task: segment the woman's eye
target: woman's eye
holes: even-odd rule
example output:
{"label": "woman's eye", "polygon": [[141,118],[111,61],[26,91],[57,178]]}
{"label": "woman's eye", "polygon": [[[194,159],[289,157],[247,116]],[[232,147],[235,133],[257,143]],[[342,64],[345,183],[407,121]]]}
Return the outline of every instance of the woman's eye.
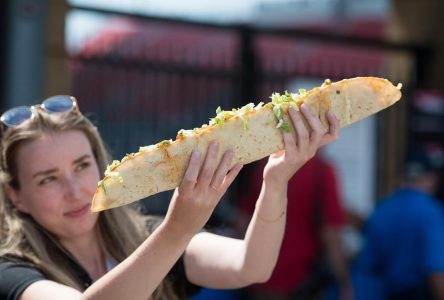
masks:
{"label": "woman's eye", "polygon": [[56,177],[54,176],[50,176],[43,178],[40,182],[39,180],[39,185],[43,185],[47,184],[56,180]]}
{"label": "woman's eye", "polygon": [[78,166],[77,164],[76,170],[79,171],[83,170],[89,167],[90,166],[90,162],[84,162],[80,163]]}

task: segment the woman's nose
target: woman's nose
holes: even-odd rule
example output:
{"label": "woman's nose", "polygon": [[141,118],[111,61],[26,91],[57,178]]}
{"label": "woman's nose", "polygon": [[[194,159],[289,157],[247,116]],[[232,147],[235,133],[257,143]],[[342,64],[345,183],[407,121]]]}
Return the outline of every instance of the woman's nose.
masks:
{"label": "woman's nose", "polygon": [[76,179],[75,177],[67,177],[65,181],[65,195],[68,199],[69,200],[79,200],[81,196],[81,189],[80,185]]}

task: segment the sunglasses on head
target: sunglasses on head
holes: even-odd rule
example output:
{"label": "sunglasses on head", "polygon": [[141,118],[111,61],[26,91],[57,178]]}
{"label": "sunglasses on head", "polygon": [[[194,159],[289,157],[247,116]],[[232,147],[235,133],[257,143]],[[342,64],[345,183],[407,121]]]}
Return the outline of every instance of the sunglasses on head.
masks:
{"label": "sunglasses on head", "polygon": [[51,114],[56,113],[64,113],[73,111],[77,106],[77,102],[75,98],[71,96],[65,95],[57,95],[46,99],[40,104],[35,105],[31,106],[21,106],[10,109],[5,112],[1,115],[0,120],[5,126],[10,127],[16,127],[22,124],[33,117],[33,109],[42,109],[46,112]]}

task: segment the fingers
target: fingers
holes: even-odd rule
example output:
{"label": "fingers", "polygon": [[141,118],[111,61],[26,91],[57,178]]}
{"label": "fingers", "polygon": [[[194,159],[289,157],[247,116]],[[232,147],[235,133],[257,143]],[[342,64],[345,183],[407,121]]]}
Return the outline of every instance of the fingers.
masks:
{"label": "fingers", "polygon": [[230,170],[234,156],[234,152],[230,150],[225,151],[220,161],[218,160],[219,144],[217,141],[212,141],[209,146],[202,167],[200,167],[201,161],[201,153],[197,150],[193,150],[188,167],[185,173],[181,184],[179,188],[183,193],[187,191],[191,192],[196,189],[200,191],[214,191],[219,194],[225,192],[225,191],[237,175],[241,168],[242,167],[234,167]]}
{"label": "fingers", "polygon": [[192,151],[189,163],[181,183],[179,187],[180,190],[185,191],[190,191],[194,189],[195,184],[196,184],[199,172],[200,164],[200,160],[201,154],[199,150],[196,149]]}
{"label": "fingers", "polygon": [[204,163],[203,164],[202,169],[198,177],[198,185],[202,187],[203,186],[208,186],[210,183],[213,177],[217,164],[216,158],[218,154],[219,150],[219,143],[216,141],[212,141],[209,146],[207,152]]}
{"label": "fingers", "polygon": [[236,164],[226,175],[223,180],[219,188],[222,192],[225,192],[237,176],[243,167],[244,166],[240,164]]}
{"label": "fingers", "polygon": [[218,191],[223,181],[229,170],[230,165],[231,167],[231,162],[234,156],[234,152],[231,150],[226,150],[221,160],[217,169],[216,170],[210,183],[210,187],[215,190]]}
{"label": "fingers", "polygon": [[[310,107],[310,106],[304,103],[301,107],[301,113],[291,108],[289,110],[289,114],[296,132],[297,145],[295,147],[300,151],[310,151],[314,153],[318,148],[331,142],[338,138],[340,126],[338,120],[330,110],[326,116],[330,126],[330,131],[327,133],[318,116]],[[291,151],[294,146],[294,141],[291,135],[287,133],[283,134],[285,149]],[[304,117],[310,127],[306,128],[306,123],[302,122]]]}
{"label": "fingers", "polygon": [[[289,114],[294,126],[296,133],[297,144],[296,149],[300,152],[304,152],[308,154],[308,156],[312,156],[319,146],[322,139],[326,131],[323,126],[319,118],[307,104],[302,104],[300,113],[292,108],[289,108]],[[284,140],[285,148],[289,153],[292,149],[292,145],[291,141],[293,140],[292,136],[284,133]],[[304,116],[308,124],[309,128],[307,128],[303,120]]]}
{"label": "fingers", "polygon": [[[289,108],[289,113],[291,120],[292,118],[293,125],[297,133],[296,137],[297,139],[297,145],[299,149],[304,149],[308,146],[309,140],[309,133],[304,123],[300,112],[292,108]],[[285,148],[286,149],[291,151],[296,149],[296,144],[293,139],[291,133],[285,133],[284,131],[283,136]]]}
{"label": "fingers", "polygon": [[323,146],[330,143],[335,140],[339,137],[340,125],[339,121],[334,114],[330,111],[328,111],[326,117],[327,115],[327,120],[329,121],[329,125],[330,131],[325,135],[321,141],[321,146]]}
{"label": "fingers", "polygon": [[320,142],[325,134],[326,134],[326,131],[321,122],[317,114],[315,114],[313,110],[306,104],[304,103],[301,107],[302,112],[303,114],[310,126],[312,131],[310,137],[310,139],[316,146],[320,144]]}
{"label": "fingers", "polygon": [[329,134],[335,137],[336,139],[339,135],[340,125],[339,121],[335,115],[330,111],[327,114],[327,118],[329,122],[330,126],[330,130]]}

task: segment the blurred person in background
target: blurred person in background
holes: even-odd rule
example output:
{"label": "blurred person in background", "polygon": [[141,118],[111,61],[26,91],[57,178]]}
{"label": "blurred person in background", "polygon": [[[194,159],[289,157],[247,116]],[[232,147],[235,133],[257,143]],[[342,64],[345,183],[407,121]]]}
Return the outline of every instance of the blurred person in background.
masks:
{"label": "blurred person in background", "polygon": [[[251,299],[283,299],[321,299],[325,288],[333,283],[339,288],[339,299],[344,300],[353,299],[352,287],[346,259],[342,251],[341,233],[345,217],[341,205],[339,187],[335,171],[332,165],[324,158],[318,154],[304,165],[291,179],[288,186],[288,196],[289,200],[285,233],[278,261],[270,279],[265,283],[252,286],[247,292]],[[245,224],[254,210],[255,197],[259,194],[263,174],[262,169],[267,160],[263,160],[257,163],[247,166],[245,183],[242,187],[243,192],[240,200],[239,209]]]}
{"label": "blurred person in background", "polygon": [[422,147],[417,147],[409,151],[406,160],[401,185],[394,193],[381,201],[372,214],[364,228],[364,246],[357,260],[357,276],[356,287],[358,299],[413,300],[444,299],[444,213],[442,204],[433,196],[438,189],[440,167]]}
{"label": "blurred person in background", "polygon": [[[339,131],[338,120],[330,113],[326,114],[330,124],[330,132],[326,132],[319,119],[308,106],[302,105],[301,112],[290,109],[289,113],[297,134],[296,140],[291,133],[283,133],[284,150],[271,155],[265,168],[262,189],[244,239],[233,239],[201,231],[215,207],[240,170],[240,164],[230,167],[234,152],[228,149],[218,161],[218,142],[212,141],[204,158],[197,150],[193,151],[181,184],[175,191],[166,215],[162,220],[148,221],[128,206],[124,206],[95,213],[90,212],[91,202],[101,175],[110,161],[102,140],[96,128],[79,110],[76,99],[69,96],[55,96],[31,107],[20,107],[9,110],[2,115],[0,174],[2,189],[0,196],[0,299],[12,300],[55,299],[163,299],[167,300],[186,299],[201,287],[236,288],[267,280],[275,265],[284,232],[287,201],[287,184],[292,175],[324,145],[336,139]],[[308,120],[309,128],[305,127],[302,115]]]}

